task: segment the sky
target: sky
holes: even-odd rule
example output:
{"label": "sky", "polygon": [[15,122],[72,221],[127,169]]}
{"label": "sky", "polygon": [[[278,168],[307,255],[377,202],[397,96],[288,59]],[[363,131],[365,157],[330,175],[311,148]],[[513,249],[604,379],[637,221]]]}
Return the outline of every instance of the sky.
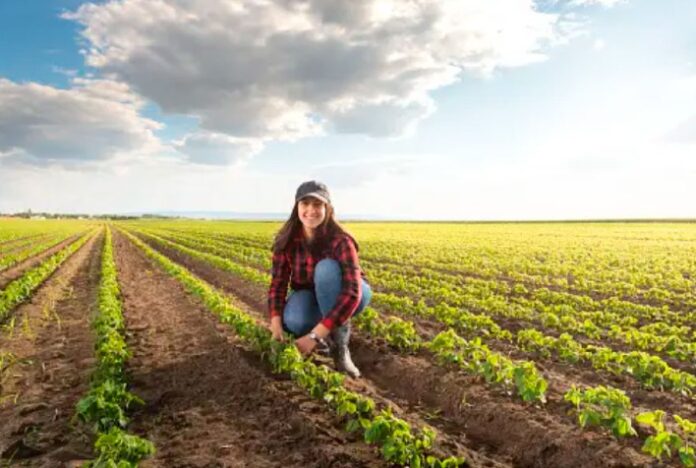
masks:
{"label": "sky", "polygon": [[696,3],[692,0],[452,0],[129,0],[90,2],[75,0],[0,2],[0,212],[43,211],[91,214],[170,211],[290,212],[298,184],[311,178],[327,183],[339,218],[360,216],[432,220],[503,220],[656,218],[696,218]]}

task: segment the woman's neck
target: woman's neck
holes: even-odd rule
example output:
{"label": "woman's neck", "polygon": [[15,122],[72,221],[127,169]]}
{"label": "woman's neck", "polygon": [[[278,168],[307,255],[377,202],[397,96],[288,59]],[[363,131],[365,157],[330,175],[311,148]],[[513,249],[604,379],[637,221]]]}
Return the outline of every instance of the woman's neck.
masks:
{"label": "woman's neck", "polygon": [[305,240],[309,243],[313,241],[315,237],[316,229],[310,228],[303,226],[303,231]]}

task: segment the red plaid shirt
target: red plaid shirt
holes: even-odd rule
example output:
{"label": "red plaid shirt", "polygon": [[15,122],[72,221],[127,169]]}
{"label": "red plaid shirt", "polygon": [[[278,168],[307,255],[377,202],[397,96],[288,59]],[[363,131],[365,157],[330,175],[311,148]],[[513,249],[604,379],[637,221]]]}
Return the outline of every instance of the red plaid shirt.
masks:
{"label": "red plaid shirt", "polygon": [[303,232],[301,231],[288,244],[284,252],[273,254],[272,278],[268,296],[268,304],[271,317],[282,316],[286,301],[287,289],[290,282],[292,290],[308,289],[314,289],[313,275],[316,264],[323,258],[333,258],[340,264],[342,275],[342,288],[334,307],[321,322],[325,326],[330,330],[345,323],[355,312],[360,302],[362,293],[362,279],[364,275],[360,267],[355,243],[350,236],[343,234],[336,236],[329,244],[328,248],[319,257],[312,254],[305,242]]}

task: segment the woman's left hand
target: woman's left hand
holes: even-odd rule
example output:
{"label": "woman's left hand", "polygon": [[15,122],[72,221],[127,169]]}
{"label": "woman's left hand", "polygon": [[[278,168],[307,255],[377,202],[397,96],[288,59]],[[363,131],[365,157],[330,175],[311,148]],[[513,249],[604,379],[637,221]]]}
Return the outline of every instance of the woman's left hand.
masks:
{"label": "woman's left hand", "polygon": [[309,356],[315,349],[317,344],[315,340],[311,339],[308,335],[306,335],[299,338],[294,342],[299,351],[305,356]]}

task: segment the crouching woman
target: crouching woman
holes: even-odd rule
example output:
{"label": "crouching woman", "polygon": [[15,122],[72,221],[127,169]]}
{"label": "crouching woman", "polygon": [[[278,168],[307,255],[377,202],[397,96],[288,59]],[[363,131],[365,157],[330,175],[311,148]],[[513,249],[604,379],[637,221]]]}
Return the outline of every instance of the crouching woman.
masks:
{"label": "crouching woman", "polygon": [[[348,347],[350,335],[350,318],[363,310],[370,300],[372,292],[359,265],[357,242],[336,221],[328,190],[324,184],[312,180],[300,185],[296,192],[294,207],[290,217],[277,234],[274,242],[272,276],[268,297],[272,335],[277,340],[283,340],[283,329],[296,337],[295,345],[305,355],[309,355],[320,346],[329,346],[337,369],[353,377],[360,377],[360,372],[352,361]],[[288,284],[292,290],[287,297]]]}

